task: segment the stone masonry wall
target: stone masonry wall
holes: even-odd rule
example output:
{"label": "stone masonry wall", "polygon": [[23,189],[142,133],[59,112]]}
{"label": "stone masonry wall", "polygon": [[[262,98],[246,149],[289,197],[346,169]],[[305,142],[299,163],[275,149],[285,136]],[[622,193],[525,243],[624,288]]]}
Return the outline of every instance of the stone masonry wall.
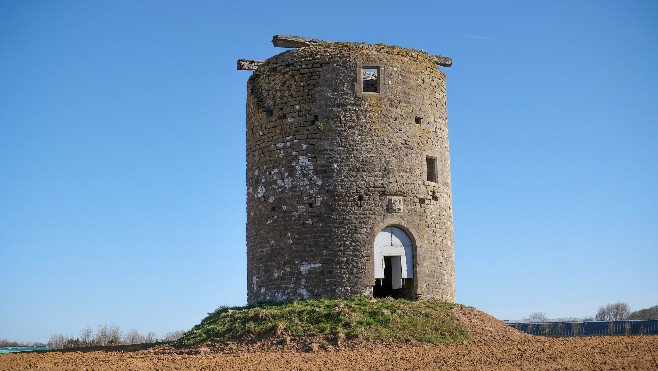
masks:
{"label": "stone masonry wall", "polygon": [[[373,243],[376,235],[386,226],[398,226],[406,231],[414,243],[414,278],[411,296],[420,299],[455,301],[454,260],[445,76],[424,52],[390,46],[344,43],[323,43],[278,54],[266,61],[249,78],[247,102],[247,215],[248,303],[277,302],[293,299],[347,297],[357,295],[371,296],[374,283]],[[378,67],[379,92],[362,92],[361,67]],[[436,159],[437,182],[427,181],[427,156]]]}

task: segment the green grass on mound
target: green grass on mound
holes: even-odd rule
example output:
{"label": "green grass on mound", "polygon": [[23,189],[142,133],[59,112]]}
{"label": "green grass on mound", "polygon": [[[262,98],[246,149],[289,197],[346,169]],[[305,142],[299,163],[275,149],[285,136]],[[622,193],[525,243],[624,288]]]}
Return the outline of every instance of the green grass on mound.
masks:
{"label": "green grass on mound", "polygon": [[363,297],[350,299],[293,301],[282,304],[251,307],[221,307],[171,345],[178,346],[187,346],[230,341],[257,341],[258,339],[279,338],[297,339],[318,336],[328,341],[340,342],[346,339],[354,339],[436,344],[464,340],[469,337],[461,327],[451,310],[456,304],[432,301],[414,301],[387,299],[371,300]]}

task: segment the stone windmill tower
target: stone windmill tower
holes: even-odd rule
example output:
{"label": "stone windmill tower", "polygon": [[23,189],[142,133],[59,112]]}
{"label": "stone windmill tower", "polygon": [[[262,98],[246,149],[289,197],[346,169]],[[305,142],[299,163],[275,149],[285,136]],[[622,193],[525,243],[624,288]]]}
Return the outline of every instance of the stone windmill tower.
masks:
{"label": "stone windmill tower", "polygon": [[277,302],[293,299],[350,297],[359,295],[379,297],[388,296],[412,299],[433,299],[455,302],[453,229],[445,75],[437,66],[451,66],[451,59],[415,50],[379,44],[329,42],[289,36],[274,36],[273,45],[292,49],[262,61],[238,60],[238,69],[254,71],[247,84],[247,219],[248,303]]}

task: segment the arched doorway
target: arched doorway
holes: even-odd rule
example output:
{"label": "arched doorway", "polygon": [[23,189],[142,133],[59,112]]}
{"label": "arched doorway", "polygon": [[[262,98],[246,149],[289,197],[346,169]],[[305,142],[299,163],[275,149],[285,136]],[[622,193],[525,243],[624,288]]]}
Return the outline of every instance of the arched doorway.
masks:
{"label": "arched doorway", "polygon": [[414,265],[413,256],[413,245],[411,239],[403,229],[392,226],[388,226],[378,233],[375,239],[374,246],[374,270],[375,282],[373,288],[373,297],[413,298],[412,288],[413,286]]}

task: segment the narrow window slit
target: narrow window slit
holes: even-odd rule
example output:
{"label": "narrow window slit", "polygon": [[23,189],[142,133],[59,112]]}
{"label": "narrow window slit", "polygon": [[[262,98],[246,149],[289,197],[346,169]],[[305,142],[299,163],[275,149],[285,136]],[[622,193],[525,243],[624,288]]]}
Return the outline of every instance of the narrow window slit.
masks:
{"label": "narrow window slit", "polygon": [[435,157],[426,156],[427,176],[427,181],[433,182],[437,183],[437,162]]}

